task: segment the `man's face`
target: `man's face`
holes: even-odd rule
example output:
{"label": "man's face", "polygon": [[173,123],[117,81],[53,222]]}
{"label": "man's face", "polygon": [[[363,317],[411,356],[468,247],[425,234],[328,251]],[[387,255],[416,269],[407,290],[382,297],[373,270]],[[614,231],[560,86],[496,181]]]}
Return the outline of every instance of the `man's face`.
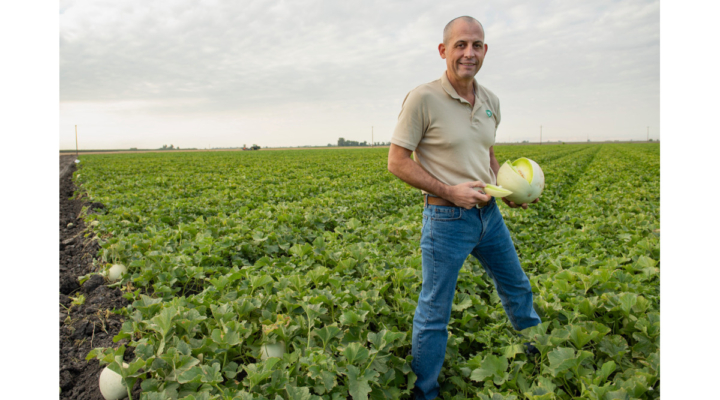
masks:
{"label": "man's face", "polygon": [[450,37],[447,43],[441,43],[439,46],[439,51],[442,58],[446,60],[448,77],[456,81],[464,81],[473,79],[481,67],[487,50],[487,46],[484,42],[484,34],[481,27],[477,23],[458,20],[452,25]]}

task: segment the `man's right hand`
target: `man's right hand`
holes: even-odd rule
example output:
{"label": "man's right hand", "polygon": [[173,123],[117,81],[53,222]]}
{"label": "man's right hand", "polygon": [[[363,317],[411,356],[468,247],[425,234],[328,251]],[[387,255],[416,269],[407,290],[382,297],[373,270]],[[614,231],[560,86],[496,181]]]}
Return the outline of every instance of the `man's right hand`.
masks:
{"label": "man's right hand", "polygon": [[491,199],[491,196],[482,193],[477,190],[477,188],[483,188],[487,185],[481,181],[476,181],[472,182],[467,182],[457,185],[449,187],[449,194],[446,199],[458,206],[466,209],[470,209],[474,207],[478,204],[482,206],[486,205]]}
{"label": "man's right hand", "polygon": [[391,144],[388,156],[388,170],[400,179],[414,187],[439,196],[442,198],[451,202],[458,206],[469,209],[478,204],[482,206],[486,205],[490,201],[491,196],[478,192],[477,188],[483,188],[487,185],[481,181],[475,181],[467,182],[454,186],[449,186],[439,181],[433,177],[423,168],[411,158],[412,151],[395,144]]}

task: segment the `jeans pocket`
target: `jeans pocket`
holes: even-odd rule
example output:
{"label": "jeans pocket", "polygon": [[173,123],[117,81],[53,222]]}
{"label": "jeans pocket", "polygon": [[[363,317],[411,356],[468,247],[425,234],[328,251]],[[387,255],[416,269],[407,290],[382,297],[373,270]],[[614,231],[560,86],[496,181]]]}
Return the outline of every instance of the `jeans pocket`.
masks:
{"label": "jeans pocket", "polygon": [[463,214],[463,209],[460,207],[438,206],[430,206],[433,207],[432,212],[432,220],[441,222],[444,221],[453,221],[461,219]]}

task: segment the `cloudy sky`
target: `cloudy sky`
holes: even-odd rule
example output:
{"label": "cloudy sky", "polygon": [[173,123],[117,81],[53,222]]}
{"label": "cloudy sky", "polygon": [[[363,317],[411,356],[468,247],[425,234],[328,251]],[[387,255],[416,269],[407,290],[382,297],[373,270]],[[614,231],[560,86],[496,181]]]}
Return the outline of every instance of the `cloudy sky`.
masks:
{"label": "cloudy sky", "polygon": [[84,1],[60,0],[59,21],[60,55],[60,149],[74,148],[74,127],[77,123],[81,148],[155,148],[167,144],[183,147],[225,147],[256,143],[262,146],[326,145],[340,138],[369,142],[373,128],[375,141],[389,141],[405,94],[416,86],[437,79],[446,67],[437,50],[445,23],[455,17],[469,14],[484,23],[489,50],[477,80],[500,97],[503,119],[498,131],[498,142],[537,141],[543,125],[543,140],[645,140],[648,125],[651,138],[659,138],[660,78],[659,29],[660,7],[658,1],[444,1],[291,1]]}

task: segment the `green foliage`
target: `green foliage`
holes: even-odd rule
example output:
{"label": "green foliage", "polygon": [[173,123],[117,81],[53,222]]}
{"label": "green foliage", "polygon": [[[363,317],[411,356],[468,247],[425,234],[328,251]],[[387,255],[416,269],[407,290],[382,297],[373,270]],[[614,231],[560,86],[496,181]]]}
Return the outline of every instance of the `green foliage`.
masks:
{"label": "green foliage", "polygon": [[[419,193],[387,172],[387,149],[86,155],[76,179],[91,201],[103,202],[107,208],[84,217],[100,239],[100,263],[123,263],[129,270],[121,285],[131,303],[124,312],[127,318],[115,340],[128,339],[136,358],[122,371],[124,349],[96,349],[87,356],[109,364],[129,380],[141,379],[144,399],[371,399],[408,398],[416,378],[410,367],[412,319],[421,285],[420,239],[422,203]],[[473,257],[468,259],[460,273],[450,321],[447,353],[441,377],[441,398],[524,399],[659,399],[659,145],[651,144],[557,145],[496,147],[497,159],[532,158],[543,167],[547,185],[540,202],[523,211],[500,206],[534,291],[535,306],[544,323],[516,334],[506,317],[490,277]],[[285,342],[285,355],[261,360],[263,344]],[[523,342],[532,340],[542,354],[531,358],[523,352]]]}
{"label": "green foliage", "polygon": [[71,296],[70,299],[72,300],[71,305],[82,305],[84,304],[86,299],[84,295],[84,294],[81,293],[74,297]]}

